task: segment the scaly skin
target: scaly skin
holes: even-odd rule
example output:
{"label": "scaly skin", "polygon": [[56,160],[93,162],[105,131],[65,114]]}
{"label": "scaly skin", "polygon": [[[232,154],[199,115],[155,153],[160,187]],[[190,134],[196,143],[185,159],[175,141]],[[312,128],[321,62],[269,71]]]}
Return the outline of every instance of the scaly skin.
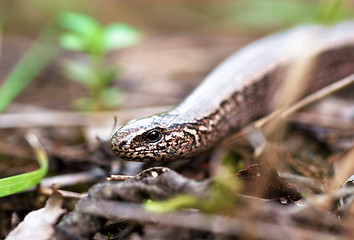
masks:
{"label": "scaly skin", "polygon": [[316,37],[316,45],[311,50],[310,54],[318,57],[316,63],[311,72],[305,89],[305,95],[354,73],[354,22],[345,22],[329,28],[314,25],[298,27],[259,40],[245,47],[227,59],[214,70],[191,95],[175,108],[165,113],[130,121],[116,132],[111,139],[111,148],[117,156],[125,160],[140,161],[172,161],[191,157],[211,149],[226,137],[238,130],[250,122],[268,113],[271,109],[270,104],[280,80],[284,77],[284,73],[294,60],[297,51],[310,40]]}

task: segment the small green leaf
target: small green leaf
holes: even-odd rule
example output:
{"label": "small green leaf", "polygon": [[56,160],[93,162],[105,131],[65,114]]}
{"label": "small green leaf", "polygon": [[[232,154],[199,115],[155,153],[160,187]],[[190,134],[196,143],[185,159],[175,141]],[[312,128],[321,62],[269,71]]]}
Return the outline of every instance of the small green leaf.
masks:
{"label": "small green leaf", "polygon": [[126,24],[120,23],[116,23],[110,25],[105,28],[104,33],[104,40],[103,46],[104,44],[104,49],[107,51],[119,48],[122,48],[136,44],[140,39],[140,34],[138,30]]}
{"label": "small green leaf", "polygon": [[91,37],[101,30],[102,28],[100,24],[97,21],[90,17],[86,15],[78,13],[70,12],[63,12],[58,15],[58,19],[60,26],[70,31],[83,37]]}
{"label": "small green leaf", "polygon": [[60,43],[62,47],[68,50],[78,51],[82,51],[86,53],[97,55],[101,55],[103,51],[103,28],[97,21],[90,17],[86,15],[77,13],[67,12],[63,12],[58,15],[58,20],[61,26],[69,31],[62,35],[60,39]]}
{"label": "small green leaf", "polygon": [[87,42],[81,37],[75,34],[71,33],[64,33],[60,36],[59,40],[60,46],[65,49],[67,50],[76,51],[85,51],[87,48]]}

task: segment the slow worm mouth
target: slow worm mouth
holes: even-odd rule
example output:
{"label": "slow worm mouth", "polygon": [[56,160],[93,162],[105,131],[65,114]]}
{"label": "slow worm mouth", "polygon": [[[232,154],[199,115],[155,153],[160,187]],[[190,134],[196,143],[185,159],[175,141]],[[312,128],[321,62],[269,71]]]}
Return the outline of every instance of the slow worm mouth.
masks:
{"label": "slow worm mouth", "polygon": [[[116,156],[122,159],[123,160],[127,161],[146,162],[153,162],[157,161],[158,162],[162,161],[163,157],[159,154],[155,154],[151,151],[142,151],[138,152],[124,152],[126,153],[118,152],[114,152]],[[167,162],[169,161],[171,160],[167,160]]]}
{"label": "slow worm mouth", "polygon": [[141,157],[143,157],[139,155],[150,154],[154,154],[154,156],[157,152],[161,153],[160,151],[146,150],[141,150],[127,149],[112,149],[112,150],[117,156],[122,157],[126,156],[127,157],[137,156]]}

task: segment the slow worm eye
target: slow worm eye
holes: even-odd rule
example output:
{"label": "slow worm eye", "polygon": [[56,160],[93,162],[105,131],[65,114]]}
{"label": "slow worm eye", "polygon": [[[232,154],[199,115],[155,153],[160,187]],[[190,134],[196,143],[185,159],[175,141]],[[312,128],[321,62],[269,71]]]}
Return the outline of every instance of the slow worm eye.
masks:
{"label": "slow worm eye", "polygon": [[155,130],[149,130],[151,131],[147,132],[146,137],[147,141],[151,142],[152,143],[156,142],[160,140],[162,135],[159,130],[153,129]]}

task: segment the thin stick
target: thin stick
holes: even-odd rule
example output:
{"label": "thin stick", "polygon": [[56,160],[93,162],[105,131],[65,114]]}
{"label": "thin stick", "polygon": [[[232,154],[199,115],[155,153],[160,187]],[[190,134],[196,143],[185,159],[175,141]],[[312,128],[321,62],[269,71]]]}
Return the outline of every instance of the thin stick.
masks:
{"label": "thin stick", "polygon": [[[87,196],[87,194],[85,193],[78,193],[65,190],[55,190],[60,193],[63,198],[69,198],[80,199]],[[45,195],[50,196],[53,194],[54,190],[52,188],[46,187],[40,187],[40,190],[41,194]]]}

